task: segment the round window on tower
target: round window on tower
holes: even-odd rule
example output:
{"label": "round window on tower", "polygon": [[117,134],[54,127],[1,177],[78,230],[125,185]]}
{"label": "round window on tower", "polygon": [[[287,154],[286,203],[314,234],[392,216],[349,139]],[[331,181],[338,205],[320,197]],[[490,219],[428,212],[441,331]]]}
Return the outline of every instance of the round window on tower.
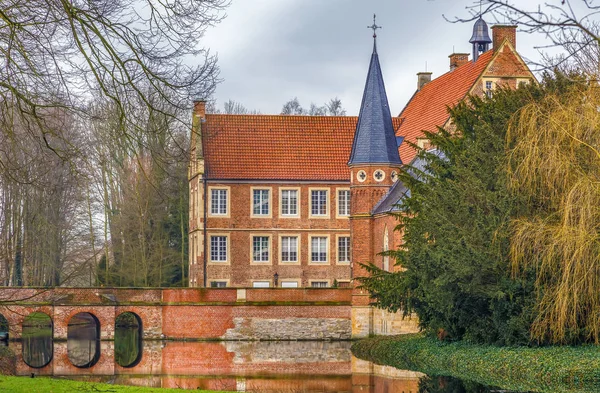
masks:
{"label": "round window on tower", "polygon": [[379,169],[375,171],[373,176],[376,181],[379,182],[383,181],[385,178],[385,173],[383,170]]}
{"label": "round window on tower", "polygon": [[398,179],[398,175],[396,171],[392,171],[391,175],[389,176],[391,176],[391,180],[394,182],[396,182]]}
{"label": "round window on tower", "polygon": [[367,176],[366,172],[363,170],[359,170],[357,174],[357,178],[359,182],[364,182],[366,180]]}

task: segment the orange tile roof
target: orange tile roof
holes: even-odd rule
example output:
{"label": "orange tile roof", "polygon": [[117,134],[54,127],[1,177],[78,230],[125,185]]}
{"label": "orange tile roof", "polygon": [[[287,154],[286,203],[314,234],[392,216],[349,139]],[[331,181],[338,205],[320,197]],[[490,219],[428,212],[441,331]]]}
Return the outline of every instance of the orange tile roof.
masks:
{"label": "orange tile roof", "polygon": [[[299,116],[277,115],[235,115],[207,114],[202,129],[205,164],[208,179],[281,180],[349,181],[350,171],[347,165],[358,117],[342,116]],[[393,118],[394,129],[399,128],[400,118]]]}
{"label": "orange tile roof", "polygon": [[422,136],[422,130],[436,131],[438,126],[443,126],[449,118],[447,107],[453,107],[464,98],[478,78],[483,72],[492,59],[494,51],[490,50],[481,55],[476,62],[470,61],[454,70],[446,73],[428,83],[419,91],[415,93],[400,115],[402,123],[396,134],[404,137],[404,143],[400,147],[400,156],[403,163],[407,164],[415,157],[416,151],[405,142],[416,143],[418,137]]}

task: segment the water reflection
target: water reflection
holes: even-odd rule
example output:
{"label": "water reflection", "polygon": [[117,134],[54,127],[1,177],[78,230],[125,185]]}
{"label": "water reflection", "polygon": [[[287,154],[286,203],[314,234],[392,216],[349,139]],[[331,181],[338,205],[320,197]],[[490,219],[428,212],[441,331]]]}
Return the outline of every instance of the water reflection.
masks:
{"label": "water reflection", "polygon": [[141,359],[142,353],[142,327],[140,318],[135,314],[130,312],[126,312],[121,314],[116,318],[114,342],[115,350],[115,360],[117,364],[123,367],[133,367],[138,364]]}
{"label": "water reflection", "polygon": [[70,362],[75,366],[81,368],[88,368],[94,366],[100,358],[100,328],[99,323],[96,317],[89,313],[78,313],[69,320],[67,334],[67,351]]}
{"label": "water reflection", "polygon": [[53,343],[52,338],[53,334],[52,319],[46,314],[38,312],[34,312],[27,316],[24,321],[22,327],[22,351],[23,361],[29,366],[33,368],[41,368],[49,364],[52,359],[53,353]]}
{"label": "water reflection", "polygon": [[[100,341],[102,358],[95,366],[83,369],[73,366],[65,356],[57,356],[67,352],[68,342],[54,342],[54,351],[57,355],[47,368],[34,370],[21,363],[17,365],[17,374],[27,376],[33,371],[42,375],[51,375],[81,380],[140,386],[191,389],[225,390],[251,392],[316,392],[355,392],[374,393],[393,392],[416,393],[485,393],[510,391],[483,386],[475,383],[444,377],[428,377],[416,372],[396,369],[392,367],[376,365],[356,358],[351,355],[349,342],[194,342],[146,341],[141,348],[141,356],[131,368],[118,365],[134,358],[136,347],[128,344],[120,344],[116,341]],[[121,333],[125,343],[135,341],[135,333]],[[580,393],[596,391],[583,388],[571,391]],[[18,349],[19,342],[11,342],[10,345]],[[133,348],[130,354],[126,348]]]}

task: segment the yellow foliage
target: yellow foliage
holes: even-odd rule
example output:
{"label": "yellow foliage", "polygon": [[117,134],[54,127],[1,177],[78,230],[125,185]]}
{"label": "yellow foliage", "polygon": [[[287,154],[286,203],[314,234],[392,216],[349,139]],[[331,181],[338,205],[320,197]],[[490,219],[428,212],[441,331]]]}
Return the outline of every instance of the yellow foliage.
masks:
{"label": "yellow foliage", "polygon": [[589,340],[600,343],[600,109],[600,88],[594,84],[562,96],[549,95],[542,100],[531,103],[517,113],[508,131],[509,160],[508,167],[510,188],[528,197],[534,210],[532,214],[518,218],[512,222],[511,253],[513,275],[532,267],[536,270],[537,313],[532,329],[532,339],[562,344],[582,335]]}

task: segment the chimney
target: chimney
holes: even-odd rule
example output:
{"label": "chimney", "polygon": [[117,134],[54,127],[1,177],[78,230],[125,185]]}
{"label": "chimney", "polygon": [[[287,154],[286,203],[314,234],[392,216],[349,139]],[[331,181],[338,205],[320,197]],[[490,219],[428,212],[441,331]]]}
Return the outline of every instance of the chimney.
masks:
{"label": "chimney", "polygon": [[194,100],[194,103],[193,114],[201,119],[204,119],[206,114],[206,101],[201,99],[197,100]]}
{"label": "chimney", "polygon": [[430,82],[431,82],[431,78],[432,72],[420,72],[418,73],[417,74],[418,78],[418,82],[417,91],[420,91],[424,85]]}
{"label": "chimney", "polygon": [[516,50],[516,31],[517,25],[495,25],[491,27],[492,31],[493,43],[493,50],[495,51],[501,46],[506,38]]}
{"label": "chimney", "polygon": [[450,62],[450,71],[454,71],[457,68],[464,64],[468,63],[469,59],[468,60],[469,54],[467,53],[454,53],[449,56]]}

